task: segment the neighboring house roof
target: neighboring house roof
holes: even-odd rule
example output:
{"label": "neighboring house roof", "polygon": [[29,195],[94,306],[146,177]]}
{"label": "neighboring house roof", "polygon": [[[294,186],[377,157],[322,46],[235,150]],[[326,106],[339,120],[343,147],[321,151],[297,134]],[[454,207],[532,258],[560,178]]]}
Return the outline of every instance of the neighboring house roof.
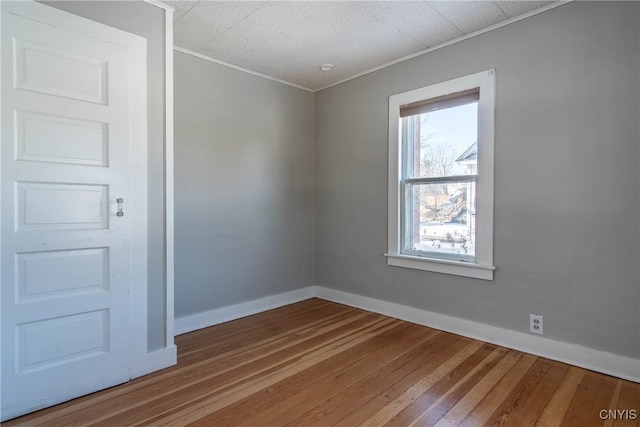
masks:
{"label": "neighboring house roof", "polygon": [[477,141],[476,141],[467,148],[455,161],[456,162],[468,161],[477,159]]}

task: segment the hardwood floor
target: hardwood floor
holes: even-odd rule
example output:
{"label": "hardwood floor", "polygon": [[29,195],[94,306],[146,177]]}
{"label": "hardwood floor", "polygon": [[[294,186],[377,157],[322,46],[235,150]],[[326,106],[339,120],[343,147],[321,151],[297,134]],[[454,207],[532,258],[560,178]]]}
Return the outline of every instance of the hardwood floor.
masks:
{"label": "hardwood floor", "polygon": [[[176,337],[179,352],[178,365],[131,382],[7,422],[4,426],[132,426],[136,425],[207,426],[418,426],[422,425],[455,426],[505,425],[510,426],[638,426],[640,415],[640,385],[550,360],[318,299],[313,299]],[[626,420],[601,419],[600,410],[621,410],[615,416]]]}

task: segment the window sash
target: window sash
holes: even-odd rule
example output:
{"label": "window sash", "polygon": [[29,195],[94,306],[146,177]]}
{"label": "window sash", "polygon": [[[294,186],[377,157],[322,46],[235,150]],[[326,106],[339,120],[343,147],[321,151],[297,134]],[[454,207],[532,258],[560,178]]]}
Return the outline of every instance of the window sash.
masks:
{"label": "window sash", "polygon": [[[416,121],[422,112],[418,112],[416,115],[400,116],[398,126],[401,133],[400,142],[401,153],[400,164],[403,179],[412,179],[420,173],[415,170],[421,168],[416,165],[417,158],[419,154],[415,152],[416,147],[414,143],[415,139],[414,135],[416,127],[421,125]],[[479,102],[479,88],[475,88],[469,90],[429,99],[418,102],[410,105],[427,103],[427,107],[431,105],[430,101],[442,98],[447,98],[445,102],[454,102],[446,108],[459,106],[475,102]],[[479,175],[479,165],[480,149],[478,148],[477,156],[478,168],[475,175]],[[446,175],[446,177],[459,177],[462,175]],[[478,120],[478,135],[480,131],[479,126],[480,120]],[[439,104],[441,100],[434,103]],[[439,177],[428,177],[431,178],[441,178]],[[470,173],[469,176],[475,176]],[[478,110],[478,117],[480,113]]]}
{"label": "window sash", "polygon": [[[477,175],[463,175],[465,176],[444,177],[422,178],[404,179],[401,184],[400,223],[400,242],[399,253],[405,255],[455,261],[471,262],[474,263],[477,261],[477,252],[473,255],[446,253],[447,252],[426,251],[409,249],[407,242],[412,242],[413,226],[413,221],[409,214],[412,214],[410,204],[412,200],[411,191],[415,185],[424,184],[453,183],[477,183]],[[477,233],[474,233],[474,241],[477,241]],[[477,189],[474,195],[477,198]]]}

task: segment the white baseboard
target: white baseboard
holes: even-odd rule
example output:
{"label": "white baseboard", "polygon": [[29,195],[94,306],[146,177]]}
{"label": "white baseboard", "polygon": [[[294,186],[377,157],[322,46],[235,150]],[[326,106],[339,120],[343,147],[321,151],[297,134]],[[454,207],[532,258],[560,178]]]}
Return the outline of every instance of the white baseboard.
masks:
{"label": "white baseboard", "polygon": [[[309,286],[304,288],[216,309],[175,319],[176,335],[226,322],[315,297],[339,303],[422,325],[562,362],[594,371],[640,383],[640,360],[578,345],[480,323],[464,319],[345,292],[321,286]],[[148,369],[147,373],[172,365],[170,354],[156,354],[150,352],[150,360],[154,362]]]}
{"label": "white baseboard", "polygon": [[173,344],[164,348],[147,353],[143,360],[134,361],[133,365],[130,372],[131,378],[132,379],[175,365],[177,362],[177,347]]}
{"label": "white baseboard", "polygon": [[272,309],[309,299],[314,297],[314,286],[309,286],[304,288],[261,298],[229,306],[219,308],[187,316],[181,317],[175,319],[175,334],[178,335],[244,317]]}
{"label": "white baseboard", "polygon": [[578,345],[552,340],[547,338],[488,325],[450,316],[375,299],[319,286],[314,286],[314,295],[319,298],[343,304],[441,330],[521,351],[572,365],[636,382],[640,382],[640,360],[614,354]]}

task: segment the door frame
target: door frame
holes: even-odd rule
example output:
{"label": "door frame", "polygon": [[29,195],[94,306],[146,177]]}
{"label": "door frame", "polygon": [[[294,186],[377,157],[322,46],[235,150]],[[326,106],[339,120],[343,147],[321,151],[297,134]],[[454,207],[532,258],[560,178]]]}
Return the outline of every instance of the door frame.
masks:
{"label": "door frame", "polygon": [[[131,227],[130,236],[130,326],[129,330],[130,356],[129,366],[130,378],[139,376],[137,367],[143,366],[148,357],[148,349],[147,308],[148,304],[147,249],[147,219],[148,215],[147,198],[147,124],[147,43],[146,38],[115,28],[33,1],[25,2],[1,2],[2,13],[9,13],[54,26],[61,26],[73,32],[87,35],[99,33],[102,40],[125,47],[129,50],[130,68],[130,142],[129,146],[130,160],[130,201],[127,202]],[[0,251],[3,236],[0,231]]]}
{"label": "door frame", "polygon": [[175,235],[174,230],[174,111],[174,52],[173,35],[174,25],[173,15],[175,8],[157,0],[141,0],[164,11],[164,24],[165,36],[164,40],[165,70],[165,110],[164,124],[165,136],[165,181],[165,278],[165,349],[169,350],[168,359],[171,363],[164,362],[163,367],[177,364],[177,349],[174,343],[175,331],[174,297],[175,275],[174,261],[175,257],[174,248]]}

